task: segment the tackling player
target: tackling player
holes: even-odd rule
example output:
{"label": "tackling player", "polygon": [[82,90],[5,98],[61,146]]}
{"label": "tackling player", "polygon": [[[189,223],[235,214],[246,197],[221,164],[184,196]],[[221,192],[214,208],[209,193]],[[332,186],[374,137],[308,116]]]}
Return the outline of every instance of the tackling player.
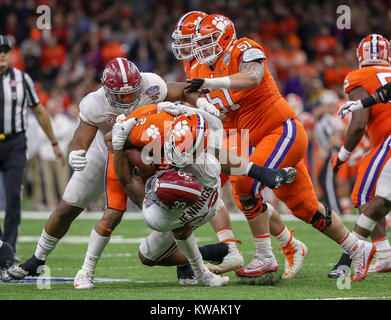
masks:
{"label": "tackling player", "polygon": [[[298,172],[295,181],[274,191],[277,197],[285,203],[295,216],[309,224],[339,244],[353,258],[355,275],[351,279],[358,282],[366,277],[369,264],[375,252],[375,245],[359,239],[346,228],[338,215],[318,201],[303,159],[306,153],[308,141],[305,130],[293,110],[281,95],[267,67],[265,55],[261,46],[248,38],[237,39],[233,23],[226,17],[219,15],[211,15],[204,18],[197,24],[194,38],[195,46],[193,52],[199,64],[192,71],[192,79],[186,89],[188,93],[196,92],[200,89],[209,91],[206,95],[207,99],[227,115],[237,128],[249,130],[250,144],[256,148],[249,159],[253,162],[266,167],[277,168],[283,166],[294,166]],[[235,189],[240,197],[240,204],[248,219],[254,238],[256,251],[253,260],[245,267],[236,271],[237,275],[247,277],[258,277],[265,273],[277,270],[278,265],[272,250],[266,208],[259,193],[261,186],[255,181],[246,177],[239,177]]]}
{"label": "tackling player", "polygon": [[[88,205],[95,200],[104,192],[106,187],[110,192],[110,186],[105,185],[107,173],[105,169],[108,152],[103,138],[105,134],[111,130],[117,116],[122,113],[127,114],[141,106],[166,100],[176,101],[183,97],[183,85],[179,89],[176,83],[166,84],[161,77],[153,73],[141,73],[133,63],[123,58],[112,59],[106,66],[102,74],[102,87],[96,91],[89,94],[80,102],[80,123],[69,145],[69,164],[75,170],[64,192],[62,199],[50,216],[43,230],[33,256],[22,264],[10,267],[4,276],[4,280],[21,279],[27,276],[36,276],[38,267],[44,264],[46,259],[56,246],[58,242],[67,232],[71,224]],[[93,271],[114,229],[120,222],[127,205],[109,197],[102,217],[92,229],[83,268],[79,278],[93,278]],[[205,100],[201,106],[196,101],[195,105],[201,108],[205,105]]]}
{"label": "tackling player", "polygon": [[[370,267],[369,272],[384,272],[391,271],[391,248],[387,236],[385,225],[385,217],[391,208],[391,163],[390,159],[391,155],[390,149],[391,137],[391,122],[386,120],[391,118],[390,90],[391,86],[391,61],[390,44],[382,35],[372,34],[364,38],[360,43],[357,50],[357,57],[360,64],[360,68],[349,73],[345,80],[345,92],[349,94],[349,101],[344,104],[338,112],[342,118],[349,112],[353,112],[351,122],[347,132],[344,144],[335,156],[333,166],[336,172],[340,165],[349,159],[351,153],[356,147],[359,140],[366,131],[371,143],[371,152],[365,156],[359,165],[357,179],[351,196],[355,206],[359,208],[360,215],[356,222],[354,233],[360,238],[365,239],[370,235],[377,248],[375,263]],[[350,260],[344,253],[340,260],[329,274],[329,277],[337,277],[344,276],[342,268],[338,269],[339,266],[344,265],[350,266]]]}
{"label": "tackling player", "polygon": [[[285,225],[277,211],[267,202],[270,219],[270,232],[278,241],[285,256],[285,267],[283,275],[283,279],[294,278],[301,270],[304,260],[308,252],[307,246],[293,236],[293,230],[289,230]],[[192,69],[197,67],[198,63],[193,54],[194,45],[192,41],[196,25],[200,20],[207,16],[206,13],[198,11],[191,11],[180,17],[172,34],[174,41],[172,44],[172,50],[175,57],[180,61],[182,61],[187,80],[191,78]],[[210,222],[219,240],[228,243],[230,248],[230,252],[224,259],[220,265],[207,265],[214,273],[222,273],[242,267],[244,263],[243,257],[238,250],[232,229],[227,208],[224,204],[219,210],[219,212]],[[254,148],[246,145],[241,142],[241,138],[232,121],[223,121],[225,138],[224,143],[225,148],[236,151],[238,155],[243,155],[242,150],[247,148],[249,151],[247,157],[250,155]],[[229,180],[233,187],[233,196],[238,204],[238,198],[234,186],[238,176],[221,174],[222,187]],[[207,99],[202,97],[197,100],[201,102],[205,101],[205,109],[211,114],[225,118],[225,115],[220,113],[217,108],[211,109]]]}

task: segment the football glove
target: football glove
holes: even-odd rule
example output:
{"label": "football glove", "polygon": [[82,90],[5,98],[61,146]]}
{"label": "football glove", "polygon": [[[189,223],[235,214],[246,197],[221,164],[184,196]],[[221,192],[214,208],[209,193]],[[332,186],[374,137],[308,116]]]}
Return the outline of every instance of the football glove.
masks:
{"label": "football glove", "polygon": [[131,118],[127,120],[124,120],[124,117],[120,117],[123,115],[121,115],[117,117],[117,121],[114,125],[112,131],[112,141],[113,149],[116,150],[122,150],[130,132],[135,124],[136,124],[137,120],[136,118]]}
{"label": "football glove", "polygon": [[76,171],[80,171],[84,170],[84,169],[87,164],[86,154],[86,150],[74,150],[69,153],[68,162],[72,169]]}
{"label": "football glove", "polygon": [[338,111],[338,114],[341,119],[343,119],[346,115],[347,113],[352,112],[359,110],[361,110],[364,108],[362,103],[361,100],[356,100],[358,101],[348,101],[341,106]]}

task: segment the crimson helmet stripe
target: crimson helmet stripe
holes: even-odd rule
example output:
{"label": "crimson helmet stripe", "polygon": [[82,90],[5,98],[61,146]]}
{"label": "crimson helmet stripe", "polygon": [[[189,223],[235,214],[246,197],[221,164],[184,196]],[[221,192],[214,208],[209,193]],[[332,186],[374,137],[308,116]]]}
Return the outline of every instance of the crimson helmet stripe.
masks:
{"label": "crimson helmet stripe", "polygon": [[202,193],[198,190],[193,189],[188,187],[175,184],[165,183],[160,183],[159,186],[160,189],[164,188],[173,189],[177,190],[182,191],[193,194],[197,196],[200,196],[201,194]]}
{"label": "crimson helmet stripe", "polygon": [[116,58],[116,60],[118,64],[121,71],[122,78],[123,82],[125,85],[126,86],[127,86],[128,80],[128,78],[126,72],[124,62],[123,64],[122,58]]}

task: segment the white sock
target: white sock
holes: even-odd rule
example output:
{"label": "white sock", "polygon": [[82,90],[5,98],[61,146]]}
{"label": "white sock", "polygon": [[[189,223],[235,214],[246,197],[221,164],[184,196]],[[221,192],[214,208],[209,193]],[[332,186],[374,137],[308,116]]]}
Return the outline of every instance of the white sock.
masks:
{"label": "white sock", "polygon": [[289,241],[294,239],[293,236],[286,226],[284,226],[283,230],[276,236],[275,237],[278,241],[281,246],[283,246],[287,245]]}
{"label": "white sock", "polygon": [[354,234],[349,231],[346,231],[345,235],[342,240],[337,243],[343,248],[345,252],[351,256],[357,244],[357,243],[359,240]]}
{"label": "white sock", "polygon": [[253,235],[255,244],[255,248],[256,254],[263,255],[267,255],[272,254],[272,249],[270,235],[269,233],[265,233],[267,234],[257,235]]}
{"label": "white sock", "polygon": [[237,248],[237,246],[232,229],[228,228],[224,228],[216,232],[217,237],[220,242],[224,242],[228,244],[231,249],[233,249]]}
{"label": "white sock", "polygon": [[197,279],[201,278],[203,273],[204,273],[208,270],[204,263],[200,252],[197,245],[195,238],[193,234],[192,234],[185,240],[181,240],[175,239],[175,241],[177,245],[185,254],[194,272],[195,276]]}
{"label": "white sock", "polygon": [[38,243],[36,249],[35,254],[34,254],[37,259],[42,260],[46,260],[47,256],[51,253],[56,246],[58,242],[60,239],[54,237],[47,234],[45,230],[43,229]]}
{"label": "white sock", "polygon": [[104,237],[100,235],[96,232],[94,228],[93,227],[91,232],[87,251],[82,269],[90,273],[90,274],[94,274],[96,267],[96,266],[103,251],[108,243],[110,239],[110,237]]}

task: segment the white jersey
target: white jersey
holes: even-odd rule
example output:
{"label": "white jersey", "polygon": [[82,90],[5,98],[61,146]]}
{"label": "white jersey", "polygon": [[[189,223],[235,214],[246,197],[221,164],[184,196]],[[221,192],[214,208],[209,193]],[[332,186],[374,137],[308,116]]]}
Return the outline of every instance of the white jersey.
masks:
{"label": "white jersey", "polygon": [[199,161],[195,164],[191,164],[179,170],[185,173],[189,173],[195,176],[201,189],[201,195],[199,200],[193,205],[184,209],[173,209],[169,210],[161,208],[154,202],[153,198],[146,197],[143,206],[142,214],[147,225],[151,228],[160,232],[166,232],[187,225],[196,228],[206,223],[215,215],[219,205],[221,186],[220,175],[221,169],[221,165],[214,156],[204,152],[201,156],[203,161]]}
{"label": "white jersey", "polygon": [[[90,125],[97,127],[98,131],[86,155],[87,161],[86,167],[81,171],[75,171],[70,180],[63,195],[63,200],[69,204],[80,208],[84,208],[94,201],[103,193],[105,186],[105,172],[108,149],[104,142],[104,135],[111,130],[119,114],[108,104],[103,87],[89,94],[80,102],[80,117],[82,121]],[[136,108],[149,104],[155,104],[165,100],[167,93],[167,86],[161,77],[153,73],[141,73],[143,89],[140,101]]]}

